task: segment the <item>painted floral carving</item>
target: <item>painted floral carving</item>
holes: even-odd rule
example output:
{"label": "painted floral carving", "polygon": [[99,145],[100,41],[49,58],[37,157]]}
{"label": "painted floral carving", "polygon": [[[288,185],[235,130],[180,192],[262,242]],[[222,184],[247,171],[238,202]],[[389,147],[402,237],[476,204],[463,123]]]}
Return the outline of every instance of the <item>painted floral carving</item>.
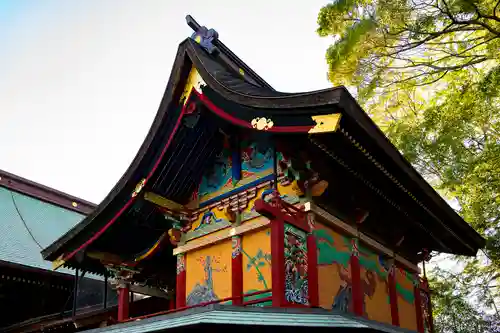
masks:
{"label": "painted floral carving", "polygon": [[179,274],[185,271],[185,258],[184,254],[180,254],[178,255],[177,256],[177,274]]}
{"label": "painted floral carving", "polygon": [[307,255],[306,234],[302,231],[292,226],[287,224],[285,228],[285,297],[288,302],[299,304],[308,304],[308,281],[307,277],[308,267]]}
{"label": "painted floral carving", "polygon": [[241,237],[239,236],[233,236],[232,239],[232,257],[234,260],[237,256],[241,255]]}

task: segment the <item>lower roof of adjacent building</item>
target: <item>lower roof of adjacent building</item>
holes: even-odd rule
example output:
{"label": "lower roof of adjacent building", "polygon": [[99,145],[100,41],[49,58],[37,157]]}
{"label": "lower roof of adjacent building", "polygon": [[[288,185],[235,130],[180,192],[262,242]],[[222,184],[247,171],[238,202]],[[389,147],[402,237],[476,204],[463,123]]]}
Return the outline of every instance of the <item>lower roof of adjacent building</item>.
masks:
{"label": "lower roof of adjacent building", "polygon": [[215,304],[201,307],[124,323],[113,326],[86,331],[90,333],[111,332],[129,333],[166,332],[207,330],[208,328],[223,329],[229,328],[244,332],[257,329],[263,331],[290,329],[295,332],[310,329],[322,331],[334,331],[405,333],[415,333],[415,331],[384,324],[343,313],[330,311],[322,309],[242,307]]}

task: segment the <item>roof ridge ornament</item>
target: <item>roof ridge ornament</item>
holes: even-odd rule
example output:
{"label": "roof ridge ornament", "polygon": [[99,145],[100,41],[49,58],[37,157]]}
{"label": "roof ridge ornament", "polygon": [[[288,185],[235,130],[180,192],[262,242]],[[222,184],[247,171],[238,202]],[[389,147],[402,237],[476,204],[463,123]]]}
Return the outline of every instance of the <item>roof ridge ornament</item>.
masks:
{"label": "roof ridge ornament", "polygon": [[194,19],[192,16],[188,15],[187,14],[186,19],[187,24],[195,31],[190,38],[192,39],[206,50],[210,54],[217,54],[220,50],[214,45],[214,41],[218,40],[218,32],[213,29],[209,29],[204,26],[200,26]]}

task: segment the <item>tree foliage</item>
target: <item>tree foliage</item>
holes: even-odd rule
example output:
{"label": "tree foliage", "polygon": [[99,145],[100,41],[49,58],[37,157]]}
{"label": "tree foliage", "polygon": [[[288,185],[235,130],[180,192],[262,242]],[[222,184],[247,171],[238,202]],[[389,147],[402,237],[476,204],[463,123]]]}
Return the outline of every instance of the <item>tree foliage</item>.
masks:
{"label": "tree foliage", "polygon": [[380,0],[376,1],[358,0],[337,0],[321,9],[318,20],[320,36],[334,35],[338,40],[327,50],[327,58],[330,70],[329,77],[333,84],[356,83],[363,97],[373,92],[375,87],[387,88],[396,85],[395,89],[410,86],[426,85],[437,81],[451,72],[466,68],[476,68],[480,64],[496,63],[500,46],[500,6],[496,0],[475,1],[471,0]]}
{"label": "tree foliage", "polygon": [[[474,293],[467,282],[462,281],[461,276],[446,272],[438,269],[434,271],[433,277],[429,281],[433,287],[433,310],[435,318],[435,328],[436,332],[451,333],[492,333],[500,331],[500,326],[494,315],[486,314],[484,310],[474,306],[466,300],[472,297],[481,296]],[[483,288],[480,284],[478,288],[472,288],[475,290]]]}
{"label": "tree foliage", "polygon": [[[326,52],[329,80],[335,85],[345,85],[354,91],[364,108],[403,154],[441,194],[449,199],[456,199],[460,207],[459,214],[487,239],[486,255],[489,260],[454,258],[463,262],[462,283],[475,286],[479,281],[487,286],[500,285],[500,0],[336,0],[322,8],[318,16],[318,35],[333,37],[333,42]],[[434,279],[434,287],[444,290],[460,289],[457,279],[446,280]],[[493,306],[491,299],[500,300],[500,288],[487,288],[489,297],[475,297],[485,306]],[[446,314],[444,307],[440,318],[448,320],[453,313]],[[458,300],[466,294],[450,293]],[[444,292],[437,302],[448,301]],[[442,271],[436,271],[436,277],[445,278]],[[475,310],[462,306],[463,311]]]}

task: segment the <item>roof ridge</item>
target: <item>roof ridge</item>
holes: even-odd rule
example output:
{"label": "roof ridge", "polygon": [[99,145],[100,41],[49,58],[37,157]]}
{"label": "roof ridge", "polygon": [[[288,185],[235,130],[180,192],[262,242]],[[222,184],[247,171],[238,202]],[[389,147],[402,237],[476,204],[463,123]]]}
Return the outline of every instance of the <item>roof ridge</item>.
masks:
{"label": "roof ridge", "polygon": [[0,169],[0,186],[43,201],[86,215],[93,211],[97,205],[88,201],[41,184]]}

